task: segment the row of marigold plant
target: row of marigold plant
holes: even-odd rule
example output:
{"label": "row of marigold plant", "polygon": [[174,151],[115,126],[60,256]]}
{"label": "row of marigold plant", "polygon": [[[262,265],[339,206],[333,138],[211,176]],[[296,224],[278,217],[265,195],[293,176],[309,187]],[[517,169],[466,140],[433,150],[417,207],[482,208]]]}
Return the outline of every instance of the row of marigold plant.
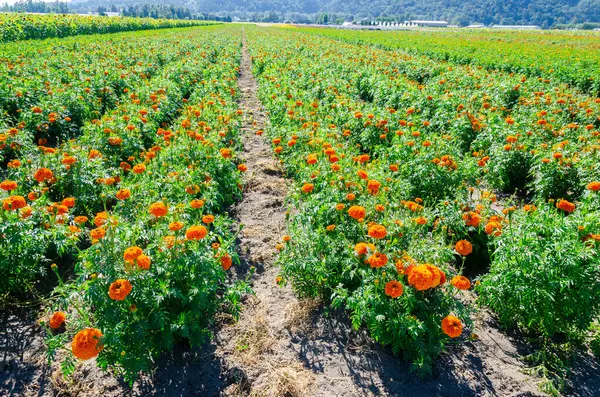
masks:
{"label": "row of marigold plant", "polygon": [[[418,370],[430,371],[434,358],[470,324],[469,311],[459,293],[475,284],[480,300],[496,311],[504,324],[520,327],[547,342],[562,334],[569,342],[582,341],[597,315],[600,266],[597,253],[600,238],[597,160],[598,101],[569,90],[538,94],[538,82],[521,81],[516,102],[506,103],[515,87],[504,89],[520,77],[449,65],[441,75],[416,83],[411,77],[421,58],[274,29],[268,31],[250,30],[249,43],[263,103],[267,107],[273,127],[269,130],[274,150],[297,185],[288,198],[296,209],[290,219],[290,233],[280,244],[281,282],[290,282],[299,295],[323,296],[348,309],[355,327],[366,325],[375,339],[410,358]],[[566,177],[578,192],[558,187],[551,195],[540,189],[527,196],[517,195],[498,202],[496,194],[485,189],[502,187],[494,182],[501,172],[491,166],[511,160],[515,167],[523,162],[517,157],[504,160],[509,152],[526,152],[545,165],[575,169],[579,178]],[[537,122],[541,116],[530,109],[554,108],[552,126]],[[549,177],[541,172],[532,176],[538,185]],[[579,159],[565,164],[567,156]],[[582,136],[570,142],[564,137]],[[560,185],[553,179],[548,185]]]}
{"label": "row of marigold plant", "polygon": [[[78,139],[64,142],[56,147],[23,145],[18,153],[23,157],[10,159],[7,177],[1,184],[7,195],[3,200],[2,234],[9,237],[2,264],[16,269],[18,279],[30,265],[34,274],[41,268],[50,268],[60,282],[53,292],[53,308],[42,321],[48,335],[49,358],[59,360],[66,375],[74,370],[76,361],[95,358],[102,368],[111,368],[131,383],[162,352],[181,342],[199,346],[210,334],[209,327],[217,310],[226,310],[236,316],[241,295],[247,291],[244,281],[230,281],[226,273],[236,260],[231,220],[223,210],[241,195],[241,174],[246,168],[236,160],[240,115],[235,102],[240,36],[223,34],[218,30],[198,30],[171,37],[172,45],[188,55],[158,71],[154,77],[130,88],[114,109],[82,126]],[[54,250],[68,253],[74,263],[72,275],[62,270],[70,261],[48,263]]]}
{"label": "row of marigold plant", "polygon": [[37,15],[21,13],[1,13],[0,18],[0,42],[9,42],[32,39],[44,39],[48,38],[120,32],[127,31],[173,28],[217,24],[218,22],[194,20],[174,20],[149,18],[115,17],[90,16],[71,14],[47,14]]}

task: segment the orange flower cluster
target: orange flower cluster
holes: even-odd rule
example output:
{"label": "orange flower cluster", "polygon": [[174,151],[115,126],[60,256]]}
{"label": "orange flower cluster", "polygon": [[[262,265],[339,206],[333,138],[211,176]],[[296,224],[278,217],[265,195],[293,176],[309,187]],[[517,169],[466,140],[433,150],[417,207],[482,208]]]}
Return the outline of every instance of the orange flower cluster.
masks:
{"label": "orange flower cluster", "polygon": [[416,289],[420,291],[424,291],[442,285],[446,282],[446,275],[436,266],[429,264],[424,264],[409,268],[406,272],[408,276],[408,283]]}

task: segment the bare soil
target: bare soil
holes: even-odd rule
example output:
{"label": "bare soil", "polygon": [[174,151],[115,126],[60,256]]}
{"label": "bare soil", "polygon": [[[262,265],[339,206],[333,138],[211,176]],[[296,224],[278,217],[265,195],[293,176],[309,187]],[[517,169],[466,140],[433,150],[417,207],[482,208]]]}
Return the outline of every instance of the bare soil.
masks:
{"label": "bare soil", "polygon": [[[285,204],[286,182],[265,138],[255,133],[268,127],[267,118],[257,97],[257,84],[251,73],[251,62],[244,45],[239,84],[242,94],[240,108],[244,111],[243,138],[244,150],[242,154],[246,166],[244,198],[232,211],[242,228],[239,239],[239,247],[242,263],[235,270],[236,277],[244,277],[255,269],[251,282],[256,295],[248,297],[240,320],[232,325],[225,320],[214,330],[215,338],[199,350],[180,346],[160,358],[154,373],[142,376],[132,389],[115,377],[96,368],[93,360],[80,364],[72,380],[64,381],[57,366],[47,364],[41,329],[37,325],[38,308],[18,311],[0,311],[0,396],[339,396],[543,396],[538,387],[540,379],[526,374],[527,366],[518,358],[527,352],[527,346],[503,332],[486,311],[481,311],[474,320],[477,340],[454,346],[438,360],[433,376],[423,380],[410,373],[408,364],[372,341],[364,331],[353,331],[344,312],[326,312],[324,305],[316,301],[299,301],[288,287],[279,287],[275,280],[279,270],[273,265],[276,245],[285,233]],[[584,355],[575,363],[569,395],[600,396],[600,368],[596,360]]]}

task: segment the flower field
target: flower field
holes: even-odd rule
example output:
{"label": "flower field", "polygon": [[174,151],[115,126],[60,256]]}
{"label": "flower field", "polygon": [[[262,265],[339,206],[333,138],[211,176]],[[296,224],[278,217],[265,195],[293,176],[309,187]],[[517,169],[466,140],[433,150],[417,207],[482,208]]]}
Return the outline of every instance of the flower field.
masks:
{"label": "flower field", "polygon": [[[239,318],[254,284],[268,284],[273,291],[290,288],[299,299],[318,299],[328,309],[342,311],[354,329],[363,331],[424,379],[435,374],[439,357],[480,341],[474,318],[489,309],[506,332],[517,332],[531,347],[524,360],[546,394],[566,393],[571,363],[583,352],[600,355],[600,99],[598,95],[598,36],[530,33],[482,33],[461,47],[453,33],[395,33],[223,25],[168,29],[169,24],[137,27],[113,27],[117,30],[162,28],[166,29],[24,41],[0,44],[0,293],[8,308],[34,299],[42,304],[40,318],[48,359],[60,362],[63,375],[72,375],[82,361],[91,359],[132,386],[143,373],[153,372],[161,355],[182,344],[197,347],[214,342],[218,317]],[[248,140],[241,126],[252,126],[252,139],[266,140],[287,181],[287,230],[276,236],[278,277],[266,281],[253,272],[231,271],[252,262],[240,247],[244,227],[231,207],[251,200],[257,172],[246,166]],[[268,120],[263,129],[240,105],[247,94],[237,81],[249,57],[263,109],[254,109]],[[43,37],[112,32],[114,28],[89,25],[74,20],[70,34],[44,33]],[[578,62],[568,62],[568,54],[577,42]],[[39,36],[13,36],[3,27],[5,41]],[[51,22],[30,15],[32,27]],[[521,55],[507,60],[496,48]],[[263,218],[264,231],[280,233]]]}
{"label": "flower field", "polygon": [[157,19],[147,18],[114,17],[110,18],[94,16],[85,16],[69,14],[55,15],[35,15],[12,13],[1,13],[0,18],[0,43],[31,39],[43,39],[55,37],[63,37],[87,34],[112,33],[126,31],[184,27],[212,24],[211,22],[199,21]]}

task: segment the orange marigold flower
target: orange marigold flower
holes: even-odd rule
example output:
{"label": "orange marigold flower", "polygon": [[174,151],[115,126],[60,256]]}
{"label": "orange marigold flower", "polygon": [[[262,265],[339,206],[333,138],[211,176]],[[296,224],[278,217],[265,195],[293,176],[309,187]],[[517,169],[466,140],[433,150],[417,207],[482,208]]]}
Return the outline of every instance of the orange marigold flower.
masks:
{"label": "orange marigold flower", "polygon": [[222,268],[226,271],[231,267],[232,263],[232,259],[228,254],[224,254],[220,259],[221,264]]}
{"label": "orange marigold flower", "polygon": [[283,236],[282,240],[285,242],[289,242],[291,240],[291,236],[287,235]]}
{"label": "orange marigold flower", "polygon": [[149,213],[153,215],[157,218],[167,215],[168,211],[168,207],[162,202],[154,202],[149,208]]}
{"label": "orange marigold flower", "polygon": [[202,222],[206,224],[209,224],[214,222],[215,218],[213,215],[209,214],[208,215],[204,215],[202,218]]}
{"label": "orange marigold flower", "polygon": [[129,189],[120,189],[116,194],[116,198],[120,200],[125,200],[131,197],[131,193]]}
{"label": "orange marigold flower", "polygon": [[396,298],[402,295],[403,293],[403,287],[401,283],[397,281],[393,280],[386,283],[385,288],[385,294],[391,297],[392,298]]}
{"label": "orange marigold flower", "polygon": [[231,158],[232,154],[232,153],[231,149],[225,148],[221,148],[220,150],[220,154],[221,154],[223,158]]}
{"label": "orange marigold flower", "polygon": [[316,156],[317,155],[311,154],[307,156],[306,160],[307,164],[311,165],[316,163],[318,160]]}
{"label": "orange marigold flower", "polygon": [[348,211],[348,214],[353,218],[357,220],[363,219],[366,215],[366,210],[364,207],[360,206],[351,206]]}
{"label": "orange marigold flower", "polygon": [[467,290],[470,288],[471,284],[468,278],[465,277],[460,275],[456,275],[458,276],[453,277],[450,283],[451,284],[457,288],[461,290]]}
{"label": "orange marigold flower", "polygon": [[556,207],[566,212],[571,213],[575,210],[576,206],[575,204],[563,199],[557,200]]}
{"label": "orange marigold flower", "polygon": [[108,294],[111,299],[121,301],[125,299],[130,293],[132,289],[132,285],[128,280],[124,279],[118,279],[110,285],[109,289]]}
{"label": "orange marigold flower", "polygon": [[391,164],[389,167],[390,171],[391,171],[395,172],[399,170],[399,166],[396,164]]}
{"label": "orange marigold flower", "polygon": [[60,328],[64,323],[66,319],[66,313],[61,311],[56,311],[58,312],[54,312],[49,321],[49,324],[51,328],[55,330]]}
{"label": "orange marigold flower", "polygon": [[367,262],[372,268],[379,268],[384,266],[388,263],[388,259],[386,255],[382,253],[378,252],[374,252],[371,256],[368,257]]}
{"label": "orange marigold flower", "polygon": [[243,172],[247,171],[248,167],[244,164],[239,164],[237,167],[238,170],[242,172]]}
{"label": "orange marigold flower", "polygon": [[368,190],[371,195],[375,195],[378,193],[381,186],[381,183],[375,180],[369,180],[367,184],[367,188]]}
{"label": "orange marigold flower", "polygon": [[207,229],[203,226],[192,226],[186,230],[186,238],[189,240],[199,240],[204,238],[207,234]]}
{"label": "orange marigold flower", "polygon": [[139,174],[143,173],[146,169],[145,165],[143,164],[138,164],[133,167],[133,171],[135,174]]}
{"label": "orange marigold flower", "polygon": [[432,288],[436,280],[436,276],[438,276],[435,271],[435,269],[432,269],[431,265],[419,265],[412,268],[408,274],[408,283],[416,289],[420,291],[426,290]]}
{"label": "orange marigold flower", "polygon": [[84,224],[88,222],[88,217],[84,216],[77,216],[74,218],[74,222],[77,224]]}
{"label": "orange marigold flower", "polygon": [[490,221],[485,225],[485,230],[486,234],[491,235],[498,237],[502,234],[502,226],[500,222],[496,221]]}
{"label": "orange marigold flower", "polygon": [[26,219],[30,217],[31,216],[33,211],[31,207],[29,206],[27,206],[20,209],[20,216],[24,219]]}
{"label": "orange marigold flower", "polygon": [[0,183],[0,189],[7,191],[11,191],[16,189],[18,186],[18,184],[14,181],[6,180]]}
{"label": "orange marigold flower", "polygon": [[355,245],[354,250],[356,254],[360,256],[365,255],[370,251],[375,251],[375,247],[373,244],[363,243],[365,242],[360,242]]}
{"label": "orange marigold flower", "polygon": [[366,180],[368,177],[368,175],[366,171],[364,170],[359,170],[358,169],[357,174],[361,179]]}
{"label": "orange marigold flower", "polygon": [[356,197],[355,194],[351,193],[350,193],[346,195],[346,199],[349,201],[353,201],[355,198]]}
{"label": "orange marigold flower", "polygon": [[71,197],[63,199],[61,203],[68,208],[73,208],[75,205],[75,198]]}
{"label": "orange marigold flower", "polygon": [[427,224],[427,218],[420,216],[414,219],[415,223],[420,224],[418,225],[423,225]]}
{"label": "orange marigold flower", "polygon": [[481,217],[478,213],[474,212],[467,212],[469,213],[464,213],[462,217],[465,222],[466,226],[469,226],[478,227],[481,222]]}
{"label": "orange marigold flower", "polygon": [[337,206],[335,207],[337,211],[341,211],[345,209],[345,205],[343,203],[339,203],[335,205]]}
{"label": "orange marigold flower", "polygon": [[143,254],[139,256],[138,256],[136,260],[136,263],[139,268],[143,270],[147,270],[150,268],[151,262],[151,258]]}
{"label": "orange marigold flower", "polygon": [[600,191],[600,181],[592,181],[594,182],[590,182],[587,186],[587,189],[591,191]]}
{"label": "orange marigold flower", "polygon": [[129,263],[133,263],[139,256],[143,254],[143,250],[139,247],[137,246],[133,246],[126,249],[123,256],[124,260]]}
{"label": "orange marigold flower", "polygon": [[455,248],[456,252],[460,255],[462,256],[466,256],[472,253],[473,249],[472,245],[469,241],[465,240],[461,240],[456,243]]}
{"label": "orange marigold flower", "polygon": [[378,239],[382,239],[386,237],[387,233],[386,228],[382,225],[374,224],[369,227],[368,231],[368,235],[373,238]]}
{"label": "orange marigold flower", "polygon": [[100,228],[92,229],[90,232],[90,237],[95,240],[99,240],[105,237],[106,233],[106,231],[102,228],[98,227]]}
{"label": "orange marigold flower", "polygon": [[34,174],[34,178],[37,182],[41,183],[46,181],[50,181],[53,177],[53,172],[47,168],[39,168]]}
{"label": "orange marigold flower", "polygon": [[86,329],[79,331],[74,338],[72,342],[72,352],[75,357],[82,360],[87,360],[97,356],[103,347],[100,343],[100,339],[103,335],[101,331],[95,328],[86,328]]}
{"label": "orange marigold flower", "polygon": [[203,200],[195,199],[191,201],[190,206],[195,209],[198,209],[203,207],[204,206],[204,202]]}
{"label": "orange marigold flower", "polygon": [[460,320],[456,317],[452,315],[449,315],[443,319],[441,325],[442,331],[451,338],[459,337],[462,333],[463,326]]}
{"label": "orange marigold flower", "polygon": [[175,244],[176,240],[175,236],[166,236],[164,237],[163,238],[163,242],[167,248],[173,248],[173,247]]}
{"label": "orange marigold flower", "polygon": [[108,214],[104,211],[103,212],[97,213],[97,214],[94,219],[94,224],[98,227],[102,226],[103,225],[107,222],[108,218]]}
{"label": "orange marigold flower", "polygon": [[178,222],[178,221],[176,222],[171,222],[168,227],[170,231],[177,231],[182,229],[184,225],[182,222]]}
{"label": "orange marigold flower", "polygon": [[302,186],[301,191],[305,193],[309,193],[313,191],[314,189],[314,185],[310,183],[306,183]]}

